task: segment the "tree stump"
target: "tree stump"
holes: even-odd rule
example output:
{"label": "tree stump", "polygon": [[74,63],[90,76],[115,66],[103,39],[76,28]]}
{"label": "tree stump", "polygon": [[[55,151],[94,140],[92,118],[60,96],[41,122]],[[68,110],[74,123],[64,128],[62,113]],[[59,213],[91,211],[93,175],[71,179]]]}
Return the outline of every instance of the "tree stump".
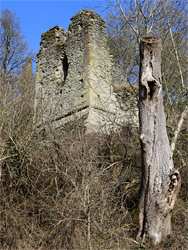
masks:
{"label": "tree stump", "polygon": [[162,48],[160,39],[152,37],[141,38],[140,47],[140,64],[139,87],[139,113],[140,135],[141,144],[142,166],[142,175],[141,194],[139,210],[139,222],[140,226],[138,236],[151,239],[153,243],[160,243],[171,231],[171,213],[178,193],[180,188],[181,178],[178,170],[174,169],[166,127],[166,120],[164,111],[162,91],[161,70],[161,52]]}

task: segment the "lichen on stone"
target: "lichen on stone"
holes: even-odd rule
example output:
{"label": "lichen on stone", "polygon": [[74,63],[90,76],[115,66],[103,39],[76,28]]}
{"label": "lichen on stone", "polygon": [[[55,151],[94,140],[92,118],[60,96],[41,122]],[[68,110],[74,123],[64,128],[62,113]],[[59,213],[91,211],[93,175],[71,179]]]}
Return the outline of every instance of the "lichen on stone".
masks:
{"label": "lichen on stone", "polygon": [[127,111],[127,114],[122,110],[112,86],[112,70],[113,60],[108,46],[104,21],[96,12],[89,10],[82,10],[71,18],[72,22],[69,26],[69,33],[57,25],[48,31],[43,33],[41,37],[42,38],[40,50],[38,54],[37,71],[36,94],[35,99],[36,121],[39,126],[43,126],[49,123],[51,127],[55,128],[60,127],[69,122],[84,117],[86,129],[90,127],[95,131],[99,131],[108,132],[113,129],[116,129],[127,121],[130,114]]}

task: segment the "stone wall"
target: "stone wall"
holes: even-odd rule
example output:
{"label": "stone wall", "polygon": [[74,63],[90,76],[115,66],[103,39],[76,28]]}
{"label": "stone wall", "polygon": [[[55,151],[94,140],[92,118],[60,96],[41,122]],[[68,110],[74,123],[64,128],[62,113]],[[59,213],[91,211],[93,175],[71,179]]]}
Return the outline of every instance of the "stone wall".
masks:
{"label": "stone wall", "polygon": [[35,120],[39,126],[49,125],[52,129],[61,127],[65,124],[82,120],[88,131],[97,131],[108,132],[112,129],[116,129],[123,124],[127,122],[130,117],[129,111],[126,112],[122,110],[112,86],[112,74],[113,59],[108,48],[104,22],[97,13],[90,10],[84,10],[79,12],[71,18],[72,23],[69,26],[68,32],[58,26],[56,26],[43,34],[40,49],[38,55],[36,85],[35,110],[36,116]]}

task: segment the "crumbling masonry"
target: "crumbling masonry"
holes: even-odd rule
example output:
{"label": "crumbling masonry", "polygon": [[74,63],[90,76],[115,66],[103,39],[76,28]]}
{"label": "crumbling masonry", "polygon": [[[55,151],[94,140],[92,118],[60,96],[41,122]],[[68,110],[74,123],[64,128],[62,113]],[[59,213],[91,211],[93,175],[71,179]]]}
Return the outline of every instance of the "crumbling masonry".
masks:
{"label": "crumbling masonry", "polygon": [[127,122],[132,114],[122,110],[114,92],[112,85],[112,66],[113,59],[108,48],[105,27],[105,23],[98,14],[90,10],[83,10],[72,17],[68,32],[57,26],[42,34],[42,38],[40,50],[38,54],[36,81],[35,110],[35,121],[39,127],[49,126],[53,129],[60,128],[65,124],[74,125],[81,120],[88,131],[98,131],[107,132],[119,128],[119,126]]}

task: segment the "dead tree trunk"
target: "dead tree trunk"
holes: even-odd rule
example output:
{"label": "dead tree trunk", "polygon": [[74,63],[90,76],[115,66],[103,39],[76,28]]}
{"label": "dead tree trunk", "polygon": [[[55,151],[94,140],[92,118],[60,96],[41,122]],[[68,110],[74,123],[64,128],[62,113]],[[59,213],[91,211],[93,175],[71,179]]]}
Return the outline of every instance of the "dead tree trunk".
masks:
{"label": "dead tree trunk", "polygon": [[140,44],[140,66],[139,99],[139,113],[140,133],[142,162],[142,176],[141,195],[139,211],[139,219],[140,227],[138,236],[150,238],[154,243],[158,243],[170,233],[171,229],[171,214],[180,186],[181,181],[179,172],[174,168],[167,134],[166,127],[166,122],[163,104],[161,74],[161,40],[153,37],[148,37],[146,38],[142,38]]}

